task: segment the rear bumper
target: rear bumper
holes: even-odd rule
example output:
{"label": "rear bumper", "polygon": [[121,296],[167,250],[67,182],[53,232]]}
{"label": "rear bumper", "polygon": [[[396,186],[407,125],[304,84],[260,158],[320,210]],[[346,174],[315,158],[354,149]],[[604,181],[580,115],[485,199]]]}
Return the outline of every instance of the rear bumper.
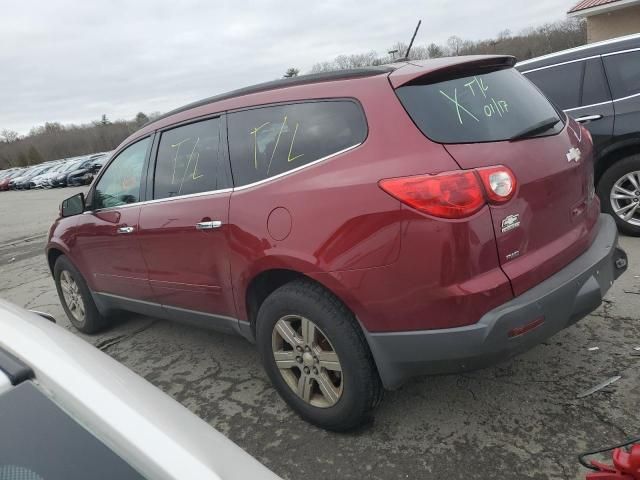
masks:
{"label": "rear bumper", "polygon": [[[627,269],[627,257],[625,252],[617,246],[617,229],[612,217],[602,213],[597,224],[597,236],[587,251],[560,271],[518,297],[488,312],[475,324],[459,328],[387,333],[365,333],[384,385],[389,389],[396,388],[409,378],[416,375],[450,373],[481,368],[529,349],[582,318],[597,308],[612,284]],[[532,323],[544,319],[537,327],[521,335],[509,336],[509,332]]]}

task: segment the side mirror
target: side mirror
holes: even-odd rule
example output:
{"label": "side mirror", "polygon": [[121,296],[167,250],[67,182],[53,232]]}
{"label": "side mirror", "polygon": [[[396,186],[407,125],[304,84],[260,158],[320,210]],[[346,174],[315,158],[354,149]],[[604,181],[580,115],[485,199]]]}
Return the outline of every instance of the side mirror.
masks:
{"label": "side mirror", "polygon": [[68,217],[80,214],[84,212],[85,206],[85,198],[83,193],[80,193],[68,198],[62,202],[60,212],[62,217]]}

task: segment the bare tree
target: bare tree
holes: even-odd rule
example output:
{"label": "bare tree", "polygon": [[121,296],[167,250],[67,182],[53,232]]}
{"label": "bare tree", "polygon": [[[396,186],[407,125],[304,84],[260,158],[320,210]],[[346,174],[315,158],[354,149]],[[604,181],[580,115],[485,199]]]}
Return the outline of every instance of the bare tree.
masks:
{"label": "bare tree", "polygon": [[427,49],[428,58],[436,58],[443,57],[444,53],[443,48],[434,43],[431,43],[426,47]]}
{"label": "bare tree", "polygon": [[11,143],[18,140],[19,136],[18,132],[11,130],[7,129],[3,129],[0,133],[0,140],[1,140],[6,143]]}
{"label": "bare tree", "polygon": [[300,70],[296,68],[292,67],[292,68],[287,69],[286,73],[282,76],[285,78],[297,77],[300,72]]}
{"label": "bare tree", "polygon": [[460,53],[460,48],[461,48],[463,44],[463,40],[459,37],[455,35],[453,35],[447,40],[447,44],[451,55],[458,56]]}
{"label": "bare tree", "polygon": [[143,112],[139,112],[135,117],[135,121],[137,126],[141,127],[150,121],[149,117],[145,114]]}

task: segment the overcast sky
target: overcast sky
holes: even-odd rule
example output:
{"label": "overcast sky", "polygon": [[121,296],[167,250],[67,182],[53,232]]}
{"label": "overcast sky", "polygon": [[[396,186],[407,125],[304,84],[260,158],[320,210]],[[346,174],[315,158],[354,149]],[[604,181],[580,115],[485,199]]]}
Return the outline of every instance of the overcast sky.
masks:
{"label": "overcast sky", "polygon": [[111,119],[132,118],[138,112],[166,111],[194,100],[255,83],[281,77],[288,67],[296,67],[306,73],[315,62],[331,60],[338,55],[375,50],[382,53],[396,41],[408,41],[418,19],[424,20],[416,43],[444,43],[451,34],[473,40],[492,37],[505,28],[517,32],[525,28],[565,18],[565,12],[578,0],[492,0],[472,1],[420,0],[303,1],[135,0],[18,0],[7,3],[0,16],[0,129],[9,128],[24,134],[33,126],[49,121],[84,123],[97,119],[104,113]]}

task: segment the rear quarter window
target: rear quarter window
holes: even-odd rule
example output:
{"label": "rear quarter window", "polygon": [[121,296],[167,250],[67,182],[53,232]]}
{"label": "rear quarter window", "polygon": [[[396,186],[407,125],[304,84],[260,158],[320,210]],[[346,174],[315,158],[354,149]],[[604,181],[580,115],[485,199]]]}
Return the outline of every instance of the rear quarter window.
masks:
{"label": "rear quarter window", "polygon": [[[513,68],[489,72],[433,83],[403,85],[395,91],[408,113],[421,131],[431,140],[442,143],[470,143],[503,141],[552,118],[560,120],[557,111],[543,95],[525,78]],[[559,132],[563,126],[559,121],[556,126],[544,133],[551,134]]]}
{"label": "rear quarter window", "polygon": [[640,51],[629,52],[606,56],[603,58],[606,70],[610,83],[613,95],[616,99],[638,94],[640,93]]}
{"label": "rear quarter window", "polygon": [[228,114],[228,137],[233,179],[236,186],[246,185],[287,172],[362,143],[367,136],[367,127],[365,117],[359,104],[350,100],[319,101],[262,107]]}
{"label": "rear quarter window", "polygon": [[581,88],[583,80],[585,65],[585,61],[579,61],[555,66],[525,73],[525,76],[530,80],[555,104],[563,110],[574,108],[580,106],[581,100]]}

